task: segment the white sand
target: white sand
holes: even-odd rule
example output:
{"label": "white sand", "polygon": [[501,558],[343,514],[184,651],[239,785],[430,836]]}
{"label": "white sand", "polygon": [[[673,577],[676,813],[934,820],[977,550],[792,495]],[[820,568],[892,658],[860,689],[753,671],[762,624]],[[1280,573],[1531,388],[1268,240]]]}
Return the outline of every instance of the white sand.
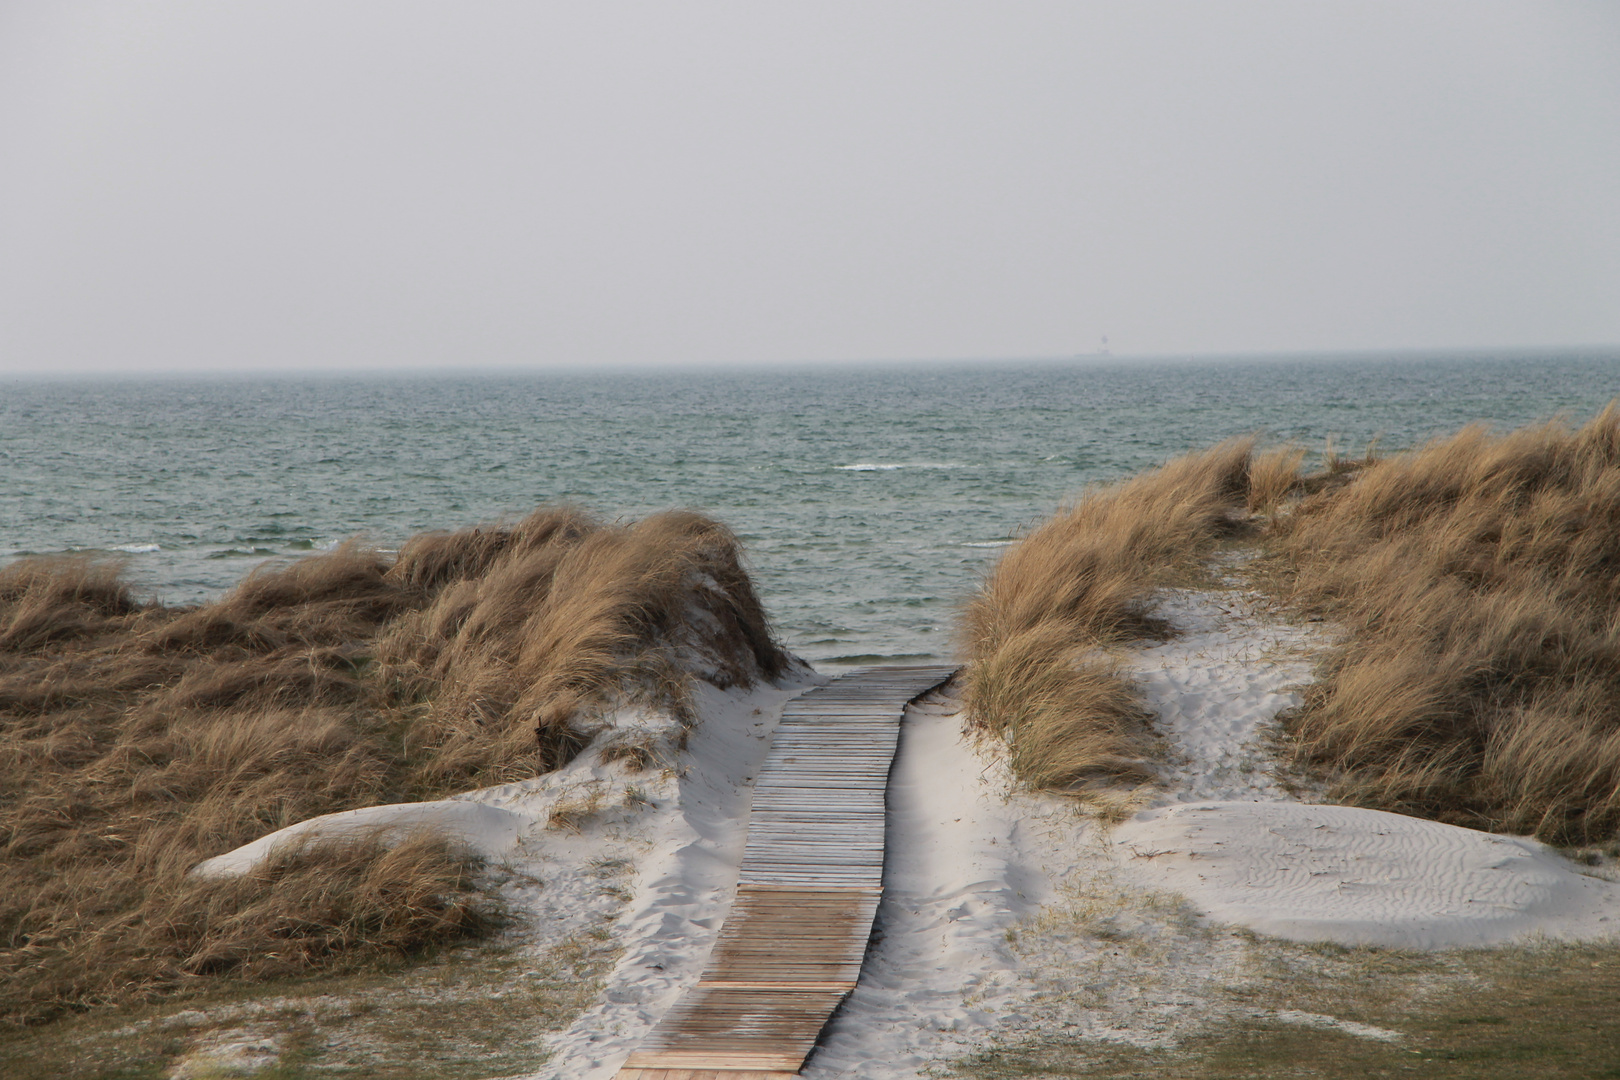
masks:
{"label": "white sand", "polygon": [[1501,836],[1376,810],[1283,802],[1209,802],[1176,805],[1140,815],[1113,831],[1114,850],[1137,883],[1182,893],[1210,917],[1287,939],[1423,949],[1497,944],[1537,935],[1559,938],[1595,938],[1620,932],[1620,886],[1579,873],[1566,859],[1532,840]]}
{"label": "white sand", "polygon": [[1157,612],[1175,626],[1179,634],[1169,641],[1133,649],[1125,658],[1171,751],[1161,793],[1164,801],[1209,800],[1290,800],[1288,788],[1275,777],[1267,744],[1279,711],[1299,704],[1296,688],[1310,682],[1312,657],[1323,642],[1321,632],[1264,619],[1238,594],[1207,594],[1172,590],[1165,595]]}
{"label": "white sand", "polygon": [[863,968],[860,983],[827,1031],[804,1076],[816,1080],[844,1077],[913,1077],[930,1061],[962,1052],[1002,1024],[1018,1018],[1017,962],[1005,938],[1007,930],[1049,898],[1050,886],[1022,848],[1041,822],[1026,806],[1004,800],[1008,787],[1003,769],[976,757],[960,737],[961,719],[954,708],[933,700],[909,709],[890,786],[885,894],[878,916],[880,938]]}
{"label": "white sand", "polygon": [[1140,650],[1133,661],[1175,755],[1161,803],[1114,830],[1112,851],[1130,882],[1180,893],[1209,917],[1287,939],[1421,949],[1502,943],[1534,937],[1599,938],[1620,931],[1620,886],[1582,873],[1555,852],[1530,839],[1499,836],[1396,814],[1298,802],[1276,776],[1267,743],[1278,711],[1299,702],[1292,689],[1309,681],[1311,648],[1326,635],[1264,619],[1252,598],[1236,593],[1169,595],[1161,611],[1184,633],[1170,642]]}
{"label": "white sand", "polygon": [[761,690],[748,694],[705,693],[699,701],[700,719],[656,818],[641,823],[632,838],[637,849],[634,891],[614,929],[625,949],[596,1005],[550,1042],[556,1057],[535,1076],[547,1080],[607,1080],[685,988],[697,982],[732,901],[746,837],[753,782],[785,702],[801,690]]}
{"label": "white sand", "polygon": [[274,851],[315,840],[402,836],[423,829],[458,840],[493,860],[502,860],[513,853],[523,835],[534,825],[534,817],[475,800],[475,794],[427,802],[383,805],[316,817],[272,833],[253,842],[198,864],[191,873],[212,877],[233,876],[250,870]]}

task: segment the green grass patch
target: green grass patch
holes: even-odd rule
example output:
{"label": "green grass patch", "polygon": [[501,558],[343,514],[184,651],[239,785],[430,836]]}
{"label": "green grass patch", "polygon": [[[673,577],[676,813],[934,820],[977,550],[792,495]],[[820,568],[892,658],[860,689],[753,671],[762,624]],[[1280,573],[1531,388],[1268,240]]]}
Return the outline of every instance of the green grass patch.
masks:
{"label": "green grass patch", "polygon": [[[396,1080],[465,1080],[533,1071],[548,1058],[543,1035],[567,1027],[594,999],[618,951],[608,940],[589,934],[541,953],[523,946],[473,946],[451,949],[423,961],[382,966],[341,977],[304,977],[224,990],[135,1008],[99,1010],[0,1034],[0,1075],[10,1080],[165,1080],[172,1075],[202,1080],[227,1076],[271,1080],[358,1078]],[[257,1068],[251,1056],[216,1053],[233,1045],[268,1048]]]}
{"label": "green grass patch", "polygon": [[[1352,1078],[1416,1074],[1465,1080],[1501,1078],[1620,1078],[1620,945],[1551,945],[1428,954],[1288,945],[1256,939],[1252,978],[1228,990],[1225,1015],[1170,1049],[1154,1050],[1054,1035],[1012,1040],[955,1062],[951,1075],[981,1080],[1020,1078],[1152,1078],[1156,1080],[1237,1080],[1241,1078]],[[1389,1042],[1275,1017],[1287,1009],[1397,1031],[1401,1039]]]}

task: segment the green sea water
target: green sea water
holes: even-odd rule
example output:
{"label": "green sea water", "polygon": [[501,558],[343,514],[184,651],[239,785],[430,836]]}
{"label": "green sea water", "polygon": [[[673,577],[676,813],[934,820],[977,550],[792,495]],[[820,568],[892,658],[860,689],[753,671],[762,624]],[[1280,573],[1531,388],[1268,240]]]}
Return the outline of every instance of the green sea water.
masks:
{"label": "green sea water", "polygon": [[359,533],[389,547],[412,533],[518,517],[542,502],[572,501],[614,518],[679,506],[703,509],[739,533],[766,604],[790,649],[822,665],[950,656],[952,614],[1010,537],[1084,489],[1242,432],[1319,447],[1329,435],[1355,453],[1376,435],[1385,450],[1406,447],[1475,420],[1506,428],[1563,411],[1584,419],[1620,393],[1620,349],[1563,353],[1034,363],[707,372],[38,381],[0,383],[0,561],[26,553],[86,551],[121,554],[141,591],[174,603],[215,596],[264,559],[298,557]]}

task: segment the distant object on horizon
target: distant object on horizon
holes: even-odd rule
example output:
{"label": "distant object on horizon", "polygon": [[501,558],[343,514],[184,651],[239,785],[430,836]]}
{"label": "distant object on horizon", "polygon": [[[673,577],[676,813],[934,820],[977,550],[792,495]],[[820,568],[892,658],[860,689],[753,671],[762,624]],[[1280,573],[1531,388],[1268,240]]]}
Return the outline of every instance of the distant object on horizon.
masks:
{"label": "distant object on horizon", "polygon": [[[1108,338],[1106,334],[1101,337],[1100,344],[1093,355],[1100,357],[1111,357],[1111,353],[1108,347]],[[1083,359],[1085,354],[1077,354],[1075,359]]]}

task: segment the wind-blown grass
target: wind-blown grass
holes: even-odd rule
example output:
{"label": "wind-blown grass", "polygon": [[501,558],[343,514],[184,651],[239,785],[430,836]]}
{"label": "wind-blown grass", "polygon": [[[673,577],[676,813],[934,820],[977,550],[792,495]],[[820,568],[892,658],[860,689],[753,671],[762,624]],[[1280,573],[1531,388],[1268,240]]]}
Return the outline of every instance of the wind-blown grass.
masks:
{"label": "wind-blown grass", "polygon": [[1267,540],[1285,570],[1285,591],[1296,605],[1332,616],[1348,633],[1290,724],[1305,760],[1337,779],[1336,794],[1349,801],[1562,842],[1598,842],[1620,829],[1620,411],[1612,406],[1578,429],[1558,420],[1495,436],[1481,425],[1362,467],[1351,482],[1303,499],[1292,513],[1278,517]]}
{"label": "wind-blown grass", "polygon": [[1286,725],[1301,763],[1327,780],[1340,800],[1563,843],[1602,843],[1620,831],[1620,407],[1613,405],[1577,429],[1558,419],[1498,435],[1477,424],[1406,453],[1350,460],[1328,452],[1323,473],[1302,477],[1297,445],[1252,454],[1249,442],[1231,442],[1086,496],[1010,548],[965,612],[967,704],[977,724],[1008,739],[1015,769],[1032,783],[1060,787],[1095,777],[1133,782],[1146,778],[1150,736],[1133,689],[1108,667],[1107,647],[1154,632],[1152,590],[1203,557],[1220,536],[1245,533],[1264,553],[1261,580],[1299,611],[1328,616],[1345,631]]}
{"label": "wind-blown grass", "polygon": [[636,699],[683,711],[690,677],[729,686],[777,676],[786,667],[728,531],[702,516],[676,511],[620,526],[562,507],[542,510],[510,527],[418,536],[393,557],[355,543],[287,565],[261,568],[213,605],[179,609],[136,603],[114,564],[77,560],[22,560],[0,570],[0,979],[0,1019],[26,1023],[92,1004],[166,992],[210,973],[273,974],[483,933],[498,915],[474,892],[475,863],[431,837],[388,849],[381,845],[309,848],[234,883],[207,883],[185,876],[196,862],[311,816],[381,802],[414,800],[554,769],[584,745],[601,710]]}
{"label": "wind-blown grass", "polygon": [[1177,460],[1121,484],[1094,490],[1010,547],[964,610],[965,704],[975,724],[1010,743],[1014,768],[1023,779],[1040,786],[1063,787],[1094,779],[1142,780],[1152,775],[1146,717],[1134,687],[1117,673],[1101,649],[1165,630],[1151,614],[1154,590],[1170,576],[1194,565],[1220,537],[1237,529],[1248,492],[1252,439],[1239,439]]}

